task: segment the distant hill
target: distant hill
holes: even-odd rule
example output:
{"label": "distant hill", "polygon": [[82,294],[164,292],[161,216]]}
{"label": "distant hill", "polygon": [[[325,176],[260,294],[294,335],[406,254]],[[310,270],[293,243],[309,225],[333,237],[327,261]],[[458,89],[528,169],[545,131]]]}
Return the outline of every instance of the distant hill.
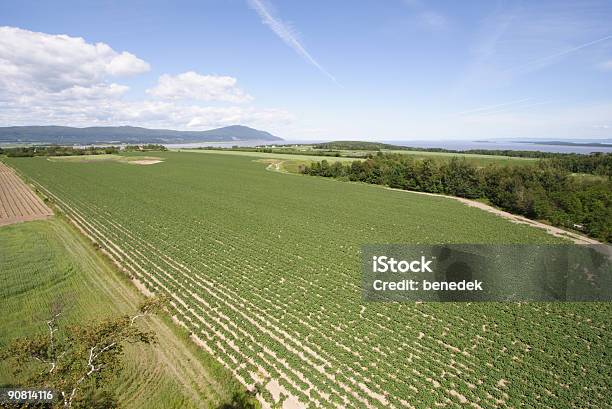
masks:
{"label": "distant hill", "polygon": [[81,128],[58,126],[22,126],[0,127],[0,142],[12,142],[58,144],[82,144],[129,143],[133,144],[148,143],[179,143],[247,141],[251,140],[272,141],[282,141],[283,139],[267,132],[240,125],[235,125],[204,131],[182,131],[159,129],[150,129],[130,126],[108,127],[91,127]]}

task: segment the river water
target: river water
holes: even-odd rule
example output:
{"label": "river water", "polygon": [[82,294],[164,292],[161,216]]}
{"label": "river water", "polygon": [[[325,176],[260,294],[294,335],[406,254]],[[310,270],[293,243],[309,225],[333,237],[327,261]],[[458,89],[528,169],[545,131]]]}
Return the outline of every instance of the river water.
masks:
{"label": "river water", "polygon": [[[582,146],[548,145],[503,140],[481,141],[457,140],[409,140],[405,141],[383,141],[386,143],[402,146],[424,148],[440,148],[456,150],[487,149],[485,150],[517,150],[587,154],[591,152],[612,152],[612,145],[603,147],[599,146],[594,147]],[[233,146],[246,147],[253,147],[262,145],[285,144],[305,144],[320,143],[325,141],[284,140],[286,141],[241,141],[219,142],[210,142],[179,144],[165,144],[166,147],[174,149],[184,149],[202,147],[222,147],[229,148]]]}

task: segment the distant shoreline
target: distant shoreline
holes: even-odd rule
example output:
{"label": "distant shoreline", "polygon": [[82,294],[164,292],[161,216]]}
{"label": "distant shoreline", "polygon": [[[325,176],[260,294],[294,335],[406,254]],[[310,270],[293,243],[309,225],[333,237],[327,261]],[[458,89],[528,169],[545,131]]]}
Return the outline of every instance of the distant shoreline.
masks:
{"label": "distant shoreline", "polygon": [[590,147],[595,147],[612,148],[612,143],[590,142],[580,142],[558,141],[517,141],[517,143],[523,143],[541,145],[564,146]]}
{"label": "distant shoreline", "polygon": [[[542,141],[483,140],[408,140],[404,141],[392,141],[384,142],[391,144],[419,149],[433,149],[437,148],[460,151],[479,150],[497,150],[530,151],[561,153],[569,153],[588,154],[596,152],[612,153],[612,144],[598,142]],[[246,148],[261,146],[284,145],[309,145],[319,143],[324,143],[324,141],[284,140],[256,140],[204,141],[190,142],[157,142],[170,149],[189,149],[203,147],[210,147],[229,148],[235,146]],[[55,144],[56,145],[76,147],[97,147],[120,146],[144,144],[144,142],[130,142],[108,141],[110,142],[84,143],[73,143]],[[55,145],[52,143],[44,142],[1,141],[0,148],[23,147],[38,145],[43,146]]]}

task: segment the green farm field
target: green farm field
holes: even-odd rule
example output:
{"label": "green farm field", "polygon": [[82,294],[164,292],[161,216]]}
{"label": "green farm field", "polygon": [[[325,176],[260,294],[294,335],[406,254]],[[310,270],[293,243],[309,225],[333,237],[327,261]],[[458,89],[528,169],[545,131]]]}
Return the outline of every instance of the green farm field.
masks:
{"label": "green farm field", "polygon": [[[73,324],[80,324],[122,314],[133,315],[139,302],[145,299],[125,276],[120,276],[110,264],[92,249],[91,243],[64,220],[55,217],[47,220],[22,223],[0,227],[0,274],[3,284],[0,290],[0,309],[3,315],[0,327],[0,347],[5,346],[12,338],[48,332],[46,323],[53,305],[62,304],[61,327]],[[124,408],[216,408],[229,401],[240,387],[226,370],[189,340],[187,336],[167,319],[154,318],[143,321],[141,325],[157,334],[158,343],[150,346],[137,346],[127,345],[123,368],[114,384],[110,385]],[[13,380],[4,366],[0,362],[0,385],[10,384]]]}
{"label": "green farm field", "polygon": [[[368,154],[376,155],[376,151],[362,151],[340,150],[340,157],[308,154],[303,155],[292,153],[285,153],[286,148],[274,148],[272,153],[264,152],[235,151],[227,150],[185,149],[176,149],[176,151],[197,153],[242,156],[257,158],[275,160],[273,159],[283,160],[279,164],[279,170],[285,171],[291,173],[298,173],[301,165],[310,165],[314,162],[325,160],[330,163],[337,162],[351,162],[359,159],[354,156],[364,156]],[[495,155],[463,154],[436,152],[415,151],[399,150],[395,151],[389,150],[382,150],[382,152],[409,155],[417,160],[431,159],[441,161],[449,161],[456,157],[476,166],[498,165],[503,166],[531,166],[537,164],[538,159],[517,157],[511,157]],[[306,147],[302,149],[306,152],[316,152],[316,150]]]}
{"label": "green farm field", "polygon": [[453,200],[293,174],[267,171],[259,156],[218,153],[155,152],[164,162],[146,166],[132,166],[116,161],[50,161],[43,158],[5,159],[13,166],[150,291],[170,294],[176,316],[196,335],[199,344],[248,387],[260,385],[260,398],[269,404],[284,402],[286,407],[339,406],[361,408],[414,407],[476,408],[535,407],[610,407],[612,333],[609,322],[612,306],[605,303],[364,303],[361,298],[360,245],[378,243],[561,243],[540,229],[518,224]]}
{"label": "green farm field", "polygon": [[519,166],[528,166],[536,164],[538,160],[534,158],[514,157],[495,155],[489,155],[462,153],[434,152],[421,151],[393,150],[383,150],[383,152],[390,153],[396,153],[409,155],[417,159],[425,159],[450,160],[455,157],[457,157],[477,166],[485,166],[489,164]]}
{"label": "green farm field", "polygon": [[[341,149],[336,151],[342,156],[337,157],[326,155],[316,155],[317,152],[324,152],[307,145],[302,145],[297,148],[291,147],[286,148],[282,147],[271,148],[274,152],[253,152],[243,151],[195,149],[187,150],[181,149],[181,151],[187,151],[207,153],[233,154],[266,158],[274,158],[308,162],[326,160],[330,162],[337,161],[351,161],[356,160],[369,154],[376,155],[379,151]],[[465,153],[433,152],[426,151],[396,150],[382,149],[381,152],[386,153],[394,153],[408,155],[418,160],[430,159],[444,161],[449,161],[454,158],[465,159],[468,163],[478,166],[486,166],[492,164],[504,166],[528,166],[537,164],[538,159],[534,158],[516,157],[497,155],[489,155]],[[299,151],[305,153],[300,156]],[[286,153],[291,150],[295,153]]]}
{"label": "green farm field", "polygon": [[180,149],[179,151],[185,153],[197,153],[204,154],[225,155],[238,156],[255,157],[265,159],[274,159],[297,160],[320,161],[320,160],[337,161],[351,161],[356,160],[355,158],[327,156],[304,155],[285,153],[281,151],[271,153],[263,152],[238,151],[224,150],[191,149]]}
{"label": "green farm field", "polygon": [[128,163],[132,164],[135,162],[146,160],[159,160],[159,158],[154,156],[131,156],[127,155],[107,154],[100,154],[96,155],[68,156],[51,156],[46,159],[50,161],[67,162],[81,162],[104,161],[110,161]]}

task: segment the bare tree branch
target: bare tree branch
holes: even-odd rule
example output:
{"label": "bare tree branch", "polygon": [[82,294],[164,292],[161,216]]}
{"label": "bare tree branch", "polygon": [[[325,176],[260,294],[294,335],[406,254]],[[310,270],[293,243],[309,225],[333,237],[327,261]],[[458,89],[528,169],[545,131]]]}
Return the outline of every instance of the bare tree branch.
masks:
{"label": "bare tree branch", "polygon": [[55,333],[58,329],[56,323],[57,318],[61,315],[61,311],[53,315],[50,320],[47,321],[47,325],[49,329],[50,349],[50,356],[52,359],[52,361],[46,363],[50,364],[51,366],[49,373],[51,373],[55,370],[57,361],[56,357],[54,336]]}

